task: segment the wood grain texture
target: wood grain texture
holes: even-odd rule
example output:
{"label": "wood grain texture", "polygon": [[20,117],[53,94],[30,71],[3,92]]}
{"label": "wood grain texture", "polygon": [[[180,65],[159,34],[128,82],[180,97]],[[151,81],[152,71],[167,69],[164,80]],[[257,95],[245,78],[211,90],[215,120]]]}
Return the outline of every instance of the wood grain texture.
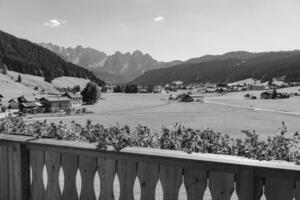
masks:
{"label": "wood grain texture", "polygon": [[45,189],[43,181],[43,176],[44,158],[45,158],[44,153],[43,151],[30,150],[30,161],[32,169],[32,176],[31,195],[31,200],[43,200],[45,197]]}
{"label": "wood grain texture", "polygon": [[159,166],[156,164],[151,164],[139,163],[138,166],[138,177],[140,182],[141,188],[141,199],[144,200],[155,200],[155,197],[156,187],[159,177]]}
{"label": "wood grain texture", "polygon": [[97,168],[100,179],[100,193],[99,200],[114,200],[114,193],[113,188],[114,180],[116,173],[116,160],[110,159],[98,158],[97,161]]}
{"label": "wood grain texture", "polygon": [[1,145],[0,146],[0,199],[8,199],[9,193],[8,172],[8,150],[7,146]]}
{"label": "wood grain texture", "polygon": [[117,172],[120,184],[120,196],[119,200],[134,200],[133,188],[136,177],[137,171],[137,164],[135,161],[125,160],[118,160],[117,163]]}
{"label": "wood grain texture", "polygon": [[164,198],[162,199],[167,200],[178,200],[178,196],[180,187],[182,182],[182,168],[180,167],[160,165],[160,179],[162,186]]}
{"label": "wood grain texture", "polygon": [[295,198],[296,200],[300,200],[300,180],[298,180],[297,182],[296,180],[295,189]]}
{"label": "wood grain texture", "polygon": [[207,172],[206,170],[189,167],[185,167],[187,168],[184,168],[184,182],[187,193],[187,196],[188,200],[198,200],[203,199],[203,196],[205,191],[207,187]]}
{"label": "wood grain texture", "polygon": [[30,181],[29,160],[29,154],[28,150],[23,147],[23,145],[16,143],[14,143],[14,144],[8,147],[8,164],[9,186],[9,199],[12,200],[17,200],[21,199],[24,200],[28,200],[30,196],[29,195],[30,186],[29,188]]}
{"label": "wood grain texture", "polygon": [[59,178],[58,180],[60,167],[61,166],[60,153],[47,151],[46,153],[45,151],[45,163],[47,171],[48,177],[47,187],[46,190],[45,194],[46,200],[59,200],[61,199],[61,195],[59,183]]}
{"label": "wood grain texture", "polygon": [[79,200],[96,200],[94,185],[95,171],[96,173],[97,167],[97,161],[96,157],[80,156],[79,157],[79,168],[81,175],[82,182],[82,186]]}
{"label": "wood grain texture", "polygon": [[276,200],[293,200],[294,194],[294,182],[293,180],[283,179],[270,178],[266,178],[265,183],[265,195],[267,199]]}
{"label": "wood grain texture", "polygon": [[210,171],[209,174],[209,188],[211,193],[212,199],[213,200],[230,200],[232,194],[234,190],[234,174],[230,173],[222,172]]}
{"label": "wood grain texture", "polygon": [[239,198],[239,200],[260,200],[261,197],[263,193],[263,179],[259,177],[255,177],[255,174],[253,169],[246,168],[244,169],[240,169],[237,175],[236,186],[236,191],[237,195]]}
{"label": "wood grain texture", "polygon": [[62,200],[78,200],[78,195],[76,187],[76,176],[78,168],[78,155],[68,154],[63,153],[62,156],[61,163],[62,161],[62,166],[64,174],[64,187],[62,195]]}

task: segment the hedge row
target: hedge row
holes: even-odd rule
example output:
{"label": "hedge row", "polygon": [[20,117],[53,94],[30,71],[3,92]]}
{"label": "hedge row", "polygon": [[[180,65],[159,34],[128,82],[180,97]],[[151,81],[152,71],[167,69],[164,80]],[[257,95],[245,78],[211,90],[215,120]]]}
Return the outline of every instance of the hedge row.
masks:
{"label": "hedge row", "polygon": [[76,140],[90,142],[96,142],[99,149],[106,149],[110,144],[117,150],[130,146],[167,149],[184,151],[190,153],[194,152],[205,153],[211,153],[220,154],[241,156],[253,159],[262,160],[282,160],[299,163],[300,159],[299,143],[300,137],[297,132],[291,137],[286,137],[286,129],[262,141],[257,133],[248,131],[241,131],[246,135],[242,138],[232,138],[227,134],[225,134],[211,130],[198,130],[189,128],[179,125],[175,125],[173,129],[162,128],[161,132],[156,132],[145,126],[139,125],[133,129],[127,126],[121,126],[119,125],[107,127],[98,123],[94,125],[89,119],[85,125],[81,125],[73,121],[69,125],[62,122],[56,123],[50,123],[46,121],[40,122],[29,122],[20,117],[9,117],[0,120],[0,133],[11,134],[31,135],[35,138],[52,138],[60,140]]}

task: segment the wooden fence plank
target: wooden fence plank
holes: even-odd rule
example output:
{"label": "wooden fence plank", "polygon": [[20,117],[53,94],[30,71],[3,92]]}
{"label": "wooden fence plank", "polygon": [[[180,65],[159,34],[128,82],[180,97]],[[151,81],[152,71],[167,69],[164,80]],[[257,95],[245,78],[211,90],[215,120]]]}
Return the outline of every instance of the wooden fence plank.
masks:
{"label": "wooden fence plank", "polygon": [[9,191],[8,172],[8,151],[7,146],[1,145],[0,146],[0,199],[7,199],[9,195]]}
{"label": "wooden fence plank", "polygon": [[119,200],[134,200],[133,189],[134,183],[136,178],[137,168],[137,164],[135,161],[125,160],[118,160],[117,163],[117,172],[120,184],[120,196]]}
{"label": "wooden fence plank", "polygon": [[139,163],[138,166],[138,175],[141,187],[141,199],[144,200],[155,200],[155,193],[156,187],[159,177],[159,166],[156,164],[151,164]]}
{"label": "wooden fence plank", "polygon": [[99,200],[114,200],[114,195],[113,188],[114,180],[116,172],[116,160],[110,159],[98,158],[97,163],[98,171],[100,178],[100,195]]}
{"label": "wooden fence plank", "polygon": [[32,176],[31,195],[31,200],[43,200],[45,196],[45,189],[43,181],[43,177],[44,157],[44,153],[43,151],[35,150],[30,150],[30,161],[32,169]]}
{"label": "wooden fence plank", "polygon": [[298,180],[297,182],[296,180],[295,189],[295,198],[296,200],[300,200],[300,180]]}
{"label": "wooden fence plank", "polygon": [[182,182],[182,169],[181,167],[171,166],[167,166],[161,165],[160,168],[160,179],[162,186],[164,198],[164,200],[178,200],[178,196],[180,187]]}
{"label": "wooden fence plank", "polygon": [[62,161],[62,166],[64,174],[64,187],[62,195],[62,200],[78,200],[78,194],[76,188],[76,176],[78,168],[78,155],[68,154],[63,153],[62,156],[61,163]]}
{"label": "wooden fence plank", "polygon": [[188,200],[199,200],[203,199],[203,196],[205,191],[207,187],[207,171],[202,169],[198,169],[190,167],[186,167],[188,168],[184,168],[184,180],[185,186],[187,193]]}
{"label": "wooden fence plank", "polygon": [[8,160],[9,190],[9,199],[12,200],[29,200],[30,196],[30,179],[29,158],[29,153],[27,149],[22,145],[17,143],[13,143],[15,144],[8,146]]}
{"label": "wooden fence plank", "polygon": [[79,157],[79,167],[81,175],[82,183],[82,187],[80,195],[80,200],[96,200],[94,185],[95,171],[96,173],[97,167],[97,162],[96,157],[80,156]]}
{"label": "wooden fence plank", "polygon": [[210,171],[209,174],[209,188],[211,193],[212,199],[213,200],[230,200],[232,194],[234,190],[234,174],[231,173],[221,172]]}
{"label": "wooden fence plank", "polygon": [[59,184],[59,178],[58,180],[60,167],[61,166],[60,153],[47,151],[45,153],[45,163],[47,171],[48,177],[48,179],[47,186],[45,194],[46,200],[60,200],[61,198],[61,194]]}
{"label": "wooden fence plank", "polygon": [[268,200],[293,200],[294,194],[294,182],[295,181],[286,179],[266,178],[265,183],[265,195]]}
{"label": "wooden fence plank", "polygon": [[236,187],[236,191],[239,198],[239,200],[260,200],[261,197],[263,193],[263,179],[258,177],[255,177],[254,170],[252,169],[247,168],[245,169],[240,169],[237,175]]}

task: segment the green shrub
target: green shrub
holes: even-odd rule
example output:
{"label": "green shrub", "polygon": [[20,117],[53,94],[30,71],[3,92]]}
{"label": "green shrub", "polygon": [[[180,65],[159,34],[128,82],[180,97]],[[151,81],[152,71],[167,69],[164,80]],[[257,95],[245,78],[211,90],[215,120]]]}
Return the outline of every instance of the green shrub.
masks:
{"label": "green shrub", "polygon": [[210,153],[240,156],[260,160],[284,160],[286,161],[300,163],[299,144],[300,137],[296,132],[292,138],[286,137],[286,127],[280,133],[268,138],[267,140],[260,140],[259,136],[256,132],[242,131],[246,137],[234,139],[227,134],[225,134],[211,130],[200,130],[188,128],[180,125],[175,125],[173,129],[163,128],[161,132],[155,132],[147,127],[140,125],[131,130],[129,126],[122,126],[118,125],[114,126],[106,127],[100,124],[93,124],[89,119],[84,126],[73,121],[69,124],[64,124],[62,121],[58,123],[48,123],[46,120],[42,122],[29,122],[25,121],[20,117],[8,117],[0,120],[0,132],[6,134],[15,134],[30,135],[36,138],[50,138],[68,140],[76,140],[97,143],[98,149],[105,149],[109,146],[113,146],[117,150],[130,146],[178,150],[190,153],[194,152],[201,153]]}

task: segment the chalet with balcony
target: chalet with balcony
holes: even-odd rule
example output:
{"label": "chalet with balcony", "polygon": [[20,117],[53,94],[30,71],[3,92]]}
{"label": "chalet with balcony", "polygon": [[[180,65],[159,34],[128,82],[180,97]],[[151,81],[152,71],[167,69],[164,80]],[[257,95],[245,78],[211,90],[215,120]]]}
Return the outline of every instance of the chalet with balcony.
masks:
{"label": "chalet with balcony", "polygon": [[44,97],[40,99],[40,101],[43,105],[45,107],[45,111],[48,112],[54,112],[65,111],[71,108],[71,102],[72,100],[66,97]]}
{"label": "chalet with balcony", "polygon": [[82,95],[78,93],[72,93],[68,92],[63,95],[61,96],[69,98],[71,101],[71,106],[73,107],[77,107],[82,105],[83,104]]}

